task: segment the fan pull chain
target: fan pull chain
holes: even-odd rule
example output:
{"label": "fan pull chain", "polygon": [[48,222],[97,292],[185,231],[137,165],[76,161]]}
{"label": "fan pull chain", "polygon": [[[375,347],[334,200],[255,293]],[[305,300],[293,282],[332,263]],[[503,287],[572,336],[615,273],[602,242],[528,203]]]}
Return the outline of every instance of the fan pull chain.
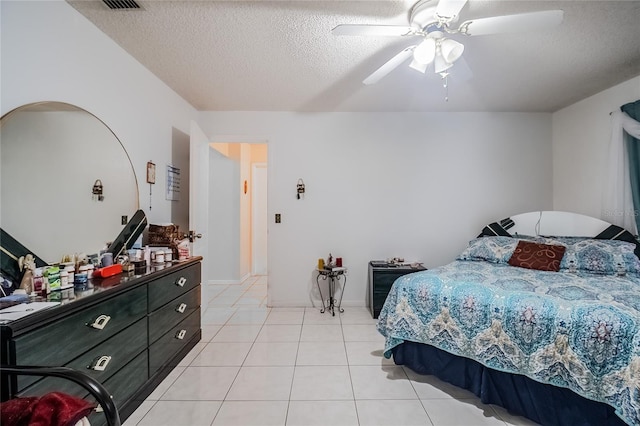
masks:
{"label": "fan pull chain", "polygon": [[448,94],[448,72],[443,78],[444,81],[443,86],[445,90],[445,102],[448,102],[449,99]]}

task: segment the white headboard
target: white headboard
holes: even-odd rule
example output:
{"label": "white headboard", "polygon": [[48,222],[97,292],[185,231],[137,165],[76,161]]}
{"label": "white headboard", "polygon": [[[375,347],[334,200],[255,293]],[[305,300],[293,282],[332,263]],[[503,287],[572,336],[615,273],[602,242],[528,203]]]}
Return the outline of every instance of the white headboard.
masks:
{"label": "white headboard", "polygon": [[479,236],[498,236],[517,237],[517,235],[538,236],[567,236],[596,238],[603,240],[616,240],[629,242],[636,245],[634,252],[640,259],[640,242],[638,238],[623,228],[595,218],[575,213],[555,211],[537,211],[517,215],[489,224],[484,228]]}
{"label": "white headboard", "polygon": [[520,234],[524,235],[563,236],[581,236],[592,237],[597,235],[612,225],[610,223],[588,216],[569,212],[553,211],[535,211],[516,215],[510,217],[514,225],[507,230],[512,235]]}

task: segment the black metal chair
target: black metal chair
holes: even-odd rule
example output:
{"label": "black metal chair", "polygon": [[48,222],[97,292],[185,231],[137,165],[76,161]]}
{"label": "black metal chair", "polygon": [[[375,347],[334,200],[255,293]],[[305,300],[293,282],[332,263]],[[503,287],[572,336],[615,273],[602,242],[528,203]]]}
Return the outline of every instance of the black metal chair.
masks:
{"label": "black metal chair", "polygon": [[79,371],[65,367],[50,367],[28,366],[9,366],[1,365],[0,370],[1,375],[8,375],[47,376],[57,377],[73,381],[87,390],[95,397],[97,402],[103,410],[108,426],[120,426],[121,424],[118,411],[111,395],[101,383],[89,376]]}

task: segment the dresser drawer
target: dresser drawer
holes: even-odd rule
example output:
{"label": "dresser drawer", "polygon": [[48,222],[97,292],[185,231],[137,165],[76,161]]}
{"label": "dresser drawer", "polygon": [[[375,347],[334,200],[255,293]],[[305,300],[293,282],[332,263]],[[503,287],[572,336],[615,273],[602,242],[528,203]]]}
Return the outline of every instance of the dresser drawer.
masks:
{"label": "dresser drawer", "polygon": [[150,375],[152,375],[159,369],[167,364],[175,354],[179,352],[200,330],[200,309],[196,309],[190,316],[186,318],[180,323],[174,327],[149,347],[149,359]]}
{"label": "dresser drawer", "polygon": [[137,355],[145,349],[147,345],[146,339],[147,327],[146,320],[143,318],[121,332],[72,361],[67,366],[84,372],[101,382],[106,380],[123,367]]}
{"label": "dresser drawer", "polygon": [[82,311],[39,329],[28,333],[15,339],[16,361],[20,365],[63,366],[89,349],[108,339],[123,329],[146,315],[146,287],[142,286],[87,308]]}
{"label": "dresser drawer", "polygon": [[149,344],[153,343],[170,329],[187,317],[200,307],[201,286],[197,286],[186,293],[171,301],[166,305],[150,314],[148,317],[149,337]]}
{"label": "dresser drawer", "polygon": [[149,312],[152,312],[189,290],[200,284],[201,276],[200,264],[194,264],[149,283],[148,287],[149,297],[148,304]]}
{"label": "dresser drawer", "polygon": [[[121,332],[83,354],[65,365],[88,375],[102,383],[121,369],[147,347],[146,337],[147,329],[146,319],[143,318]],[[78,387],[73,382],[57,378],[45,378],[27,389],[27,395],[41,395],[48,392],[57,391],[70,393]],[[30,383],[38,379],[37,377],[29,376],[18,376],[18,389],[23,389]]]}
{"label": "dresser drawer", "polygon": [[[115,403],[119,410],[124,403],[129,401],[130,397],[141,387],[143,386],[149,377],[148,370],[148,354],[146,350],[113,376],[103,383],[104,387],[110,392],[113,397]],[[89,419],[92,426],[98,426],[107,424],[104,413],[100,412],[89,415]],[[86,398],[90,401],[96,401],[91,397]]]}

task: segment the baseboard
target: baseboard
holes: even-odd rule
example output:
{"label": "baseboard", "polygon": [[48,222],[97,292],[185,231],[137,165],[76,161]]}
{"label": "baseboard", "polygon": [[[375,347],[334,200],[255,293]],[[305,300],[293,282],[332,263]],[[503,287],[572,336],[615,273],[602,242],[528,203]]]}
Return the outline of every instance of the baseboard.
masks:
{"label": "baseboard", "polygon": [[[293,308],[312,307],[320,309],[322,306],[321,300],[314,300],[312,304],[308,299],[299,301],[274,301],[268,306],[271,308]],[[367,303],[362,301],[356,300],[343,300],[341,307],[367,307]]]}
{"label": "baseboard", "polygon": [[243,282],[243,280],[209,280],[205,283],[207,284],[216,285],[222,285],[239,284]]}
{"label": "baseboard", "polygon": [[251,273],[247,273],[242,277],[238,280],[207,280],[206,284],[219,285],[240,284],[250,278],[253,275]]}

